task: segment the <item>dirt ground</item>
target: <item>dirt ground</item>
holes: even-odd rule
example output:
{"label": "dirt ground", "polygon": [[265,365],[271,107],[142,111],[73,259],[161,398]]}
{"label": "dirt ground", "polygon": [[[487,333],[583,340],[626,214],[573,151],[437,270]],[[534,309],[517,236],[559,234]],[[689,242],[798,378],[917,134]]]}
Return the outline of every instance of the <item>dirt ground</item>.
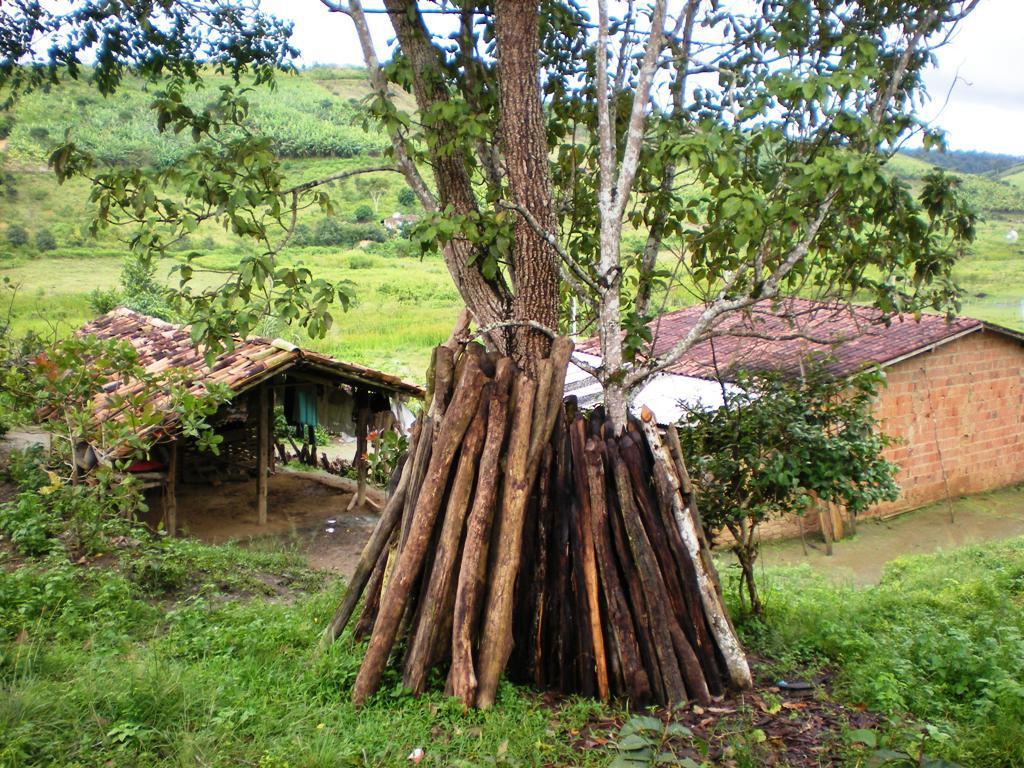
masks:
{"label": "dirt ground", "polygon": [[835,543],[833,556],[827,556],[820,540],[813,541],[808,538],[808,551],[805,555],[799,539],[765,545],[760,560],[765,565],[793,565],[806,563],[836,582],[861,585],[874,584],[880,580],[885,564],[899,556],[932,553],[942,550],[949,550],[972,544],[1024,535],[1024,485],[954,500],[951,521],[949,505],[944,502],[896,517],[888,521],[865,519],[858,522],[856,536]]}
{"label": "dirt ground", "polygon": [[[283,543],[307,554],[311,567],[338,572],[347,577],[353,572],[362,548],[378,519],[376,511],[370,506],[348,512],[351,493],[332,485],[333,477],[279,470],[271,476],[268,491],[268,521],[264,527],[256,522],[256,482],[228,482],[217,486],[180,484],[178,488],[178,524],[183,535],[191,536],[207,543],[218,544],[233,540],[251,543]],[[146,522],[154,523],[159,519],[161,507],[158,495],[150,500],[151,511]]]}

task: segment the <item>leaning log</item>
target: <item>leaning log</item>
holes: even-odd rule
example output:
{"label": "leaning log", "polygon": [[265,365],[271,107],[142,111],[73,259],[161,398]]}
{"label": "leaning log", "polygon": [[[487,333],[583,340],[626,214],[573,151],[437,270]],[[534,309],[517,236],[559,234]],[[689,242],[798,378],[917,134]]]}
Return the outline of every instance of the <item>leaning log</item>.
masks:
{"label": "leaning log", "polygon": [[383,597],[368,647],[353,688],[352,699],[355,704],[362,704],[377,688],[397,634],[400,623],[428,546],[454,457],[471,420],[476,412],[484,377],[477,362],[471,358],[467,363],[437,434],[433,451],[418,497],[408,535],[399,555],[391,580]]}

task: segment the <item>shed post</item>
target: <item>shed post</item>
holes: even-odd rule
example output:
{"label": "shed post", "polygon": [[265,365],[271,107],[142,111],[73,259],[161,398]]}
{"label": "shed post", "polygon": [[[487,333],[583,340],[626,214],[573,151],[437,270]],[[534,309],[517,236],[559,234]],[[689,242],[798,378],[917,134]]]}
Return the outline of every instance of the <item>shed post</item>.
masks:
{"label": "shed post", "polygon": [[260,384],[258,388],[258,396],[257,463],[257,502],[258,524],[262,526],[267,523],[267,505],[269,470],[270,430],[269,417],[269,398],[266,384]]}
{"label": "shed post", "polygon": [[349,504],[349,509],[359,508],[364,504],[368,470],[368,424],[370,416],[369,397],[367,393],[360,391],[356,397],[356,433],[357,441],[356,446],[357,492]]}
{"label": "shed post", "polygon": [[176,493],[178,441],[174,440],[170,443],[167,473],[164,490],[165,528],[171,538],[176,536],[177,509],[176,504]]}

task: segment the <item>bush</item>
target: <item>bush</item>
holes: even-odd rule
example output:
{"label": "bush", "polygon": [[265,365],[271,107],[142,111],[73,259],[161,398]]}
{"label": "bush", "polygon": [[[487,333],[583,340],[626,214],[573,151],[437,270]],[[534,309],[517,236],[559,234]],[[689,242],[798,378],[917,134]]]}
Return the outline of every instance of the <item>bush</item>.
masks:
{"label": "bush", "polygon": [[415,206],[418,202],[415,193],[410,188],[404,187],[397,193],[397,200],[400,205],[407,208]]}
{"label": "bush", "polygon": [[35,236],[35,245],[38,251],[43,252],[47,252],[55,250],[57,246],[56,239],[50,230],[46,229],[42,229],[37,232]]}
{"label": "bush", "polygon": [[121,293],[115,289],[103,289],[97,288],[88,293],[88,302],[91,311],[97,315],[102,315],[107,313],[118,307],[122,301]]}
{"label": "bush", "polygon": [[300,223],[294,229],[289,244],[298,247],[308,246],[314,244],[314,236],[312,231],[308,225]]}
{"label": "bush", "polygon": [[386,238],[386,234],[381,227],[374,225],[366,225],[346,224],[333,218],[325,218],[318,222],[312,234],[311,244],[321,246],[332,246],[351,247],[364,240],[383,242]]}
{"label": "bush", "polygon": [[354,209],[353,214],[353,220],[358,223],[364,223],[372,221],[374,217],[374,211],[369,205],[361,204]]}
{"label": "bush", "polygon": [[7,227],[6,236],[7,241],[11,246],[16,248],[23,247],[29,243],[29,235],[26,229],[19,225],[11,225]]}
{"label": "bush", "polygon": [[379,266],[379,263],[377,259],[371,256],[357,254],[350,257],[349,262],[349,268],[354,270],[365,269],[370,269]]}

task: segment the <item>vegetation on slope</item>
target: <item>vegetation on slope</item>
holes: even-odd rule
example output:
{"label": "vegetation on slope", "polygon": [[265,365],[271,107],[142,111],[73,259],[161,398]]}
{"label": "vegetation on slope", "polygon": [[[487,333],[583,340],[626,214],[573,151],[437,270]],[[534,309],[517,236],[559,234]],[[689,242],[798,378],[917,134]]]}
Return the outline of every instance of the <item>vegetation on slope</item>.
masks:
{"label": "vegetation on slope", "polygon": [[931,165],[960,173],[971,174],[977,174],[998,173],[1024,161],[1024,157],[973,150],[951,150],[941,151],[918,149],[903,149],[900,154],[921,160]]}

